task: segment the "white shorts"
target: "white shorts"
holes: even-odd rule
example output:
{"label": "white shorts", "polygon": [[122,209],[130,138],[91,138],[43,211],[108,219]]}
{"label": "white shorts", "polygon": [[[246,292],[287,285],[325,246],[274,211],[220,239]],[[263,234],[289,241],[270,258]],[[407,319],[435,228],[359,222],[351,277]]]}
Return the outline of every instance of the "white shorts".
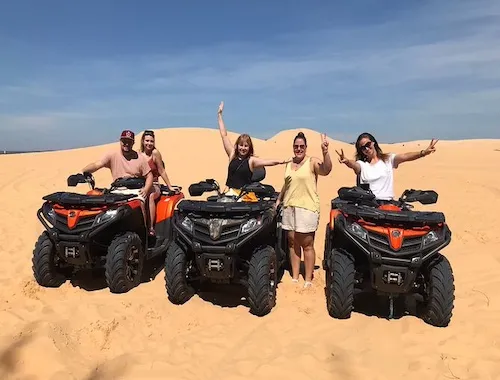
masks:
{"label": "white shorts", "polygon": [[140,195],[140,189],[133,189],[121,188],[117,188],[112,190],[112,193],[127,194],[132,194],[136,195],[135,199],[136,198],[140,200],[144,203],[145,203],[145,199]]}
{"label": "white shorts", "polygon": [[317,230],[319,223],[319,213],[315,212],[302,208],[290,206],[283,209],[282,224],[282,228],[285,230],[293,231],[301,233],[309,233],[314,232]]}

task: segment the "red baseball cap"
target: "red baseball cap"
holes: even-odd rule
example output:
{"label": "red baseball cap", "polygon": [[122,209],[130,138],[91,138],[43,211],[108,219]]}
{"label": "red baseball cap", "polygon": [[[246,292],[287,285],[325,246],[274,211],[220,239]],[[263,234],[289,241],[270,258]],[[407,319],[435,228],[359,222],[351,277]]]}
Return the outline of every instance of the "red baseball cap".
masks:
{"label": "red baseball cap", "polygon": [[122,130],[121,137],[119,138],[123,139],[127,139],[134,140],[135,136],[134,132],[133,132],[130,130],[124,130],[123,132]]}

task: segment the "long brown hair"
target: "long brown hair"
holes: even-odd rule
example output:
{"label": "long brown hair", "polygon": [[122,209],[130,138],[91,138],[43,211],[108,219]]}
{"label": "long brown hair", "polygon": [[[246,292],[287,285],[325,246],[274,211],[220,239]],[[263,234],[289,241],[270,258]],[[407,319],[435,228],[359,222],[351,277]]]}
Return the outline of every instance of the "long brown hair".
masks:
{"label": "long brown hair", "polygon": [[[144,152],[145,148],[144,147],[144,141],[146,136],[150,136],[154,138],[152,139],[155,139],[154,131],[150,130],[145,130],[141,138],[141,149],[140,147],[141,152]],[[153,151],[155,148],[156,147],[153,147]]]}
{"label": "long brown hair", "polygon": [[366,161],[367,159],[365,155],[362,151],[360,145],[360,141],[364,138],[368,138],[374,145],[375,150],[376,152],[376,156],[384,161],[386,161],[390,158],[389,154],[383,152],[374,136],[369,133],[366,132],[361,134],[358,137],[355,145],[356,149],[356,160]]}
{"label": "long brown hair", "polygon": [[249,145],[249,149],[247,157],[253,156],[254,154],[254,150],[253,143],[251,137],[247,134],[241,134],[237,139],[234,146],[235,154],[237,157],[238,153],[238,145],[243,143],[247,143]]}

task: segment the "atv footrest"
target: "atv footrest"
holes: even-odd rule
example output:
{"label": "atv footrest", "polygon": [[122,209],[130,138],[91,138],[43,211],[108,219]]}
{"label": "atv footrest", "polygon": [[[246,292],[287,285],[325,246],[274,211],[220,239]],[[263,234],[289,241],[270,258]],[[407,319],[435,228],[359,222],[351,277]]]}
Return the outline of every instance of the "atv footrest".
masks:
{"label": "atv footrest", "polygon": [[200,272],[202,277],[213,279],[225,279],[232,278],[234,274],[235,265],[233,257],[224,254],[210,253],[197,253],[196,258],[197,266]]}
{"label": "atv footrest", "polygon": [[412,287],[416,278],[416,271],[412,268],[398,266],[383,265],[373,267],[372,274],[372,287],[378,291],[385,293],[406,293],[411,290]]}

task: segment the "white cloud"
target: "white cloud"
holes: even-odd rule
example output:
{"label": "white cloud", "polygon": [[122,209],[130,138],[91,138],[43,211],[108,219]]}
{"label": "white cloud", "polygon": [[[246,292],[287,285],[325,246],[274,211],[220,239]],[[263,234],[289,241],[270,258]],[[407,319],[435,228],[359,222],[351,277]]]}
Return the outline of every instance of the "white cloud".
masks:
{"label": "white cloud", "polygon": [[230,123],[244,129],[257,124],[270,135],[275,129],[286,128],[300,123],[309,128],[330,130],[332,135],[351,137],[351,130],[372,129],[390,134],[394,127],[401,133],[407,133],[398,126],[407,125],[422,132],[440,130],[451,135],[454,127],[470,128],[471,120],[461,116],[480,115],[483,131],[493,135],[498,115],[497,106],[500,94],[500,1],[475,1],[471,2],[432,2],[419,4],[411,9],[412,14],[401,13],[400,18],[380,24],[344,27],[273,36],[259,43],[228,43],[192,48],[177,53],[81,61],[42,67],[23,82],[0,87],[0,117],[0,130],[16,130],[66,126],[84,120],[121,126],[125,123],[133,123],[136,130],[140,121],[161,127],[169,124],[214,126],[213,116],[219,100],[226,99]]}

